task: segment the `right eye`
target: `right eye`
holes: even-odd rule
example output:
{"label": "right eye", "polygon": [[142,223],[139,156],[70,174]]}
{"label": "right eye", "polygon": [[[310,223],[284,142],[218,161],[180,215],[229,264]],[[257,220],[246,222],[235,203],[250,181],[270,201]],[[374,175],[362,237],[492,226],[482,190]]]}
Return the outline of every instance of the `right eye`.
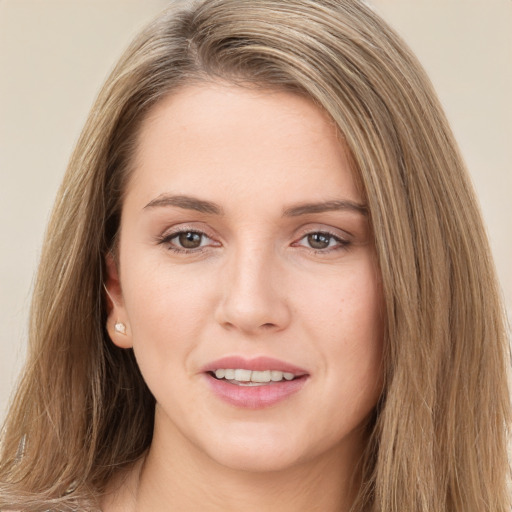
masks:
{"label": "right eye", "polygon": [[195,249],[201,247],[204,243],[206,236],[202,233],[191,231],[184,231],[186,232],[181,232],[172,237],[169,241],[180,246],[181,248],[188,249]]}
{"label": "right eye", "polygon": [[203,248],[210,246],[218,246],[218,243],[213,240],[204,233],[200,231],[185,229],[169,233],[159,238],[159,243],[165,245],[168,249],[178,253],[198,252],[203,250]]}

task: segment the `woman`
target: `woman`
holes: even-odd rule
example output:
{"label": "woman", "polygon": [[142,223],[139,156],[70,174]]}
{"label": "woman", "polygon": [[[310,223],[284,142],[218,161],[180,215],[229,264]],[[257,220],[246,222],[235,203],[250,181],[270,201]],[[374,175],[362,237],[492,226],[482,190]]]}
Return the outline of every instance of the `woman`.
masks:
{"label": "woman", "polygon": [[509,511],[507,444],[510,417],[504,322],[485,234],[471,187],[447,123],[426,76],[403,42],[366,5],[350,0],[208,0],[175,3],[141,34],[127,51],[101,92],[74,153],[50,223],[33,302],[29,361],[5,427],[0,473],[0,507],[21,510],[244,510]]}

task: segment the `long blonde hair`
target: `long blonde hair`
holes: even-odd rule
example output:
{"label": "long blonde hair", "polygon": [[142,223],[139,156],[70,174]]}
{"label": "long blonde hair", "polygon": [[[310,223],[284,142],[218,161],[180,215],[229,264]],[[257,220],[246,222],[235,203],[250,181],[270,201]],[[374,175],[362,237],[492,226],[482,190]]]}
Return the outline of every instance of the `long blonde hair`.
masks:
{"label": "long blonde hair", "polygon": [[509,512],[507,440],[510,418],[510,402],[507,384],[508,352],[505,323],[488,244],[472,188],[448,124],[426,75],[403,41],[368,7],[356,0],[206,0],[175,2],[131,44],[100,93],[73,154],[49,224],[36,283],[31,314],[29,357],[3,431],[0,470],[0,508],[46,510],[92,509],[110,477],[122,467],[140,458],[152,441],[154,401],[139,372],[132,353],[112,345],[105,330],[106,308],[103,284],[105,254],[114,248],[121,206],[138,128],[147,110],[166,94],[193,82],[220,79],[245,86],[283,89],[308,96],[333,118],[352,153],[355,170],[366,194],[386,301],[385,388],[374,415],[363,463],[363,485],[353,509],[386,512]]}

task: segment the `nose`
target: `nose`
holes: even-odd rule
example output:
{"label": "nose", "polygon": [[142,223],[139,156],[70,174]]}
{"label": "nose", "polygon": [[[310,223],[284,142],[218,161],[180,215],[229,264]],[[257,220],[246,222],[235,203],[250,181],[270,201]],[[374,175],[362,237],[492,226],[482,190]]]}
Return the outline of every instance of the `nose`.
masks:
{"label": "nose", "polygon": [[216,312],[216,321],[226,329],[238,330],[247,334],[254,334],[272,331],[280,331],[286,328],[291,318],[290,311],[286,298],[283,270],[280,266],[276,255],[263,250],[245,248],[233,256],[221,272],[220,281],[222,292]]}

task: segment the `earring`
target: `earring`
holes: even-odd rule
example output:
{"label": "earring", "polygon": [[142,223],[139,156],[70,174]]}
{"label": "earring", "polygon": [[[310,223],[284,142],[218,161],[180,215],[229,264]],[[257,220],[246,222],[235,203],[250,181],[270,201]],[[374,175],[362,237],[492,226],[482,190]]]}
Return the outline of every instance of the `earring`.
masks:
{"label": "earring", "polygon": [[121,334],[126,335],[126,326],[125,324],[120,322],[116,322],[114,326],[115,333],[116,332],[117,332]]}

